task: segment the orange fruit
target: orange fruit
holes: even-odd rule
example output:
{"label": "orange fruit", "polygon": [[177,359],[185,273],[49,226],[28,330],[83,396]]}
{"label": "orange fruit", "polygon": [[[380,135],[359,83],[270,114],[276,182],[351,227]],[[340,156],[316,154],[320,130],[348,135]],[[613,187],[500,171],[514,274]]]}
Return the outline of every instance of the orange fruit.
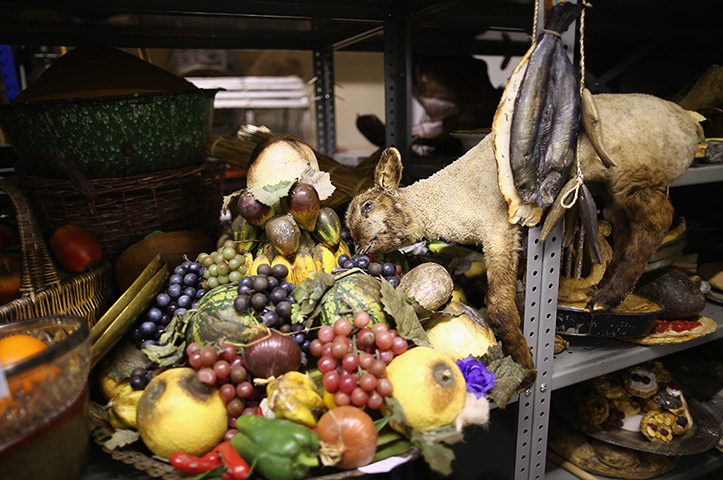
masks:
{"label": "orange fruit", "polygon": [[[17,334],[0,339],[0,363],[5,367],[34,355],[47,349],[47,345],[42,341],[32,336],[24,334]],[[20,387],[28,394],[32,393],[34,384],[45,381],[50,370],[47,366],[41,366],[22,375],[21,378],[15,378],[9,382],[10,391],[13,392]]]}
{"label": "orange fruit", "polygon": [[16,334],[0,339],[0,362],[5,368],[11,364],[29,357],[46,349],[47,345],[42,341],[29,335],[23,334]]}

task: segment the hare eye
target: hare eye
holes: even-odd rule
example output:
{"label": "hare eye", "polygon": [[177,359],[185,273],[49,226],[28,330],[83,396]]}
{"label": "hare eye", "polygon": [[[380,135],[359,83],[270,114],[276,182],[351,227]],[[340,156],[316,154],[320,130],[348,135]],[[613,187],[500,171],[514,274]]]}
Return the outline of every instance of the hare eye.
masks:
{"label": "hare eye", "polygon": [[367,217],[369,212],[373,206],[373,202],[370,201],[363,204],[361,211],[362,215],[366,218]]}

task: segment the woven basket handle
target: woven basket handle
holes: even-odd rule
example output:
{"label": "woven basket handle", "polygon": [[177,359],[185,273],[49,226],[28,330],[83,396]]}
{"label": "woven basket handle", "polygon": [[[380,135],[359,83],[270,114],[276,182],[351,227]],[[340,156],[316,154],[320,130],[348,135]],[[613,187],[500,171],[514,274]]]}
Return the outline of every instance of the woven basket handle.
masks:
{"label": "woven basket handle", "polygon": [[20,240],[21,244],[22,276],[20,291],[22,296],[34,298],[35,294],[39,293],[52,286],[59,284],[60,280],[55,265],[46,245],[38,224],[29,206],[27,199],[17,186],[7,179],[0,179],[0,188],[6,192],[15,206]]}

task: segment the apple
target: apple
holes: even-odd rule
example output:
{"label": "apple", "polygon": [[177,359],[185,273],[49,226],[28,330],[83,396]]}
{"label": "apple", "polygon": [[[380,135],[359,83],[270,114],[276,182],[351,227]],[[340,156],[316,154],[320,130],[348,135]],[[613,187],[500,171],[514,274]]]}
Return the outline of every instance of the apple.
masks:
{"label": "apple", "polygon": [[102,255],[101,247],[98,241],[89,231],[82,227],[74,224],[67,224],[60,227],[53,232],[49,240],[49,244],[53,253],[60,264],[67,270],[74,273],[79,273],[84,271],[88,267],[98,262]]}
{"label": "apple", "polygon": [[0,255],[0,304],[5,304],[20,297],[20,291],[22,271],[22,263],[20,257],[7,255]]}

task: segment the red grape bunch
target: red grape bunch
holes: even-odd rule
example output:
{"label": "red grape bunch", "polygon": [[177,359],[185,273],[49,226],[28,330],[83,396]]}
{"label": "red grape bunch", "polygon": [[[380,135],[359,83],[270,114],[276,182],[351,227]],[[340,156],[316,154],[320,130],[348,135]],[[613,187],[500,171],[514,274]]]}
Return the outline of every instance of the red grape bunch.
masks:
{"label": "red grape bunch", "polygon": [[210,345],[204,345],[194,342],[186,345],[186,352],[189,366],[197,370],[198,379],[203,383],[218,388],[220,397],[226,404],[229,429],[225,436],[227,440],[236,433],[236,419],[242,415],[256,413],[258,392],[253,385],[245,367],[243,358],[238,352],[235,346],[227,343],[219,343],[218,347]]}
{"label": "red grape bunch", "polygon": [[337,406],[352,405],[359,407],[366,406],[371,409],[378,409],[382,406],[385,396],[391,396],[393,388],[391,382],[386,376],[386,368],[395,356],[405,352],[408,347],[407,341],[384,323],[377,323],[370,325],[370,317],[366,311],[356,311],[353,317],[353,322],[344,318],[337,319],[332,326],[323,326],[318,330],[317,337],[310,343],[310,353],[318,358],[317,367],[322,374],[324,387],[327,392],[334,395],[334,402]]}

